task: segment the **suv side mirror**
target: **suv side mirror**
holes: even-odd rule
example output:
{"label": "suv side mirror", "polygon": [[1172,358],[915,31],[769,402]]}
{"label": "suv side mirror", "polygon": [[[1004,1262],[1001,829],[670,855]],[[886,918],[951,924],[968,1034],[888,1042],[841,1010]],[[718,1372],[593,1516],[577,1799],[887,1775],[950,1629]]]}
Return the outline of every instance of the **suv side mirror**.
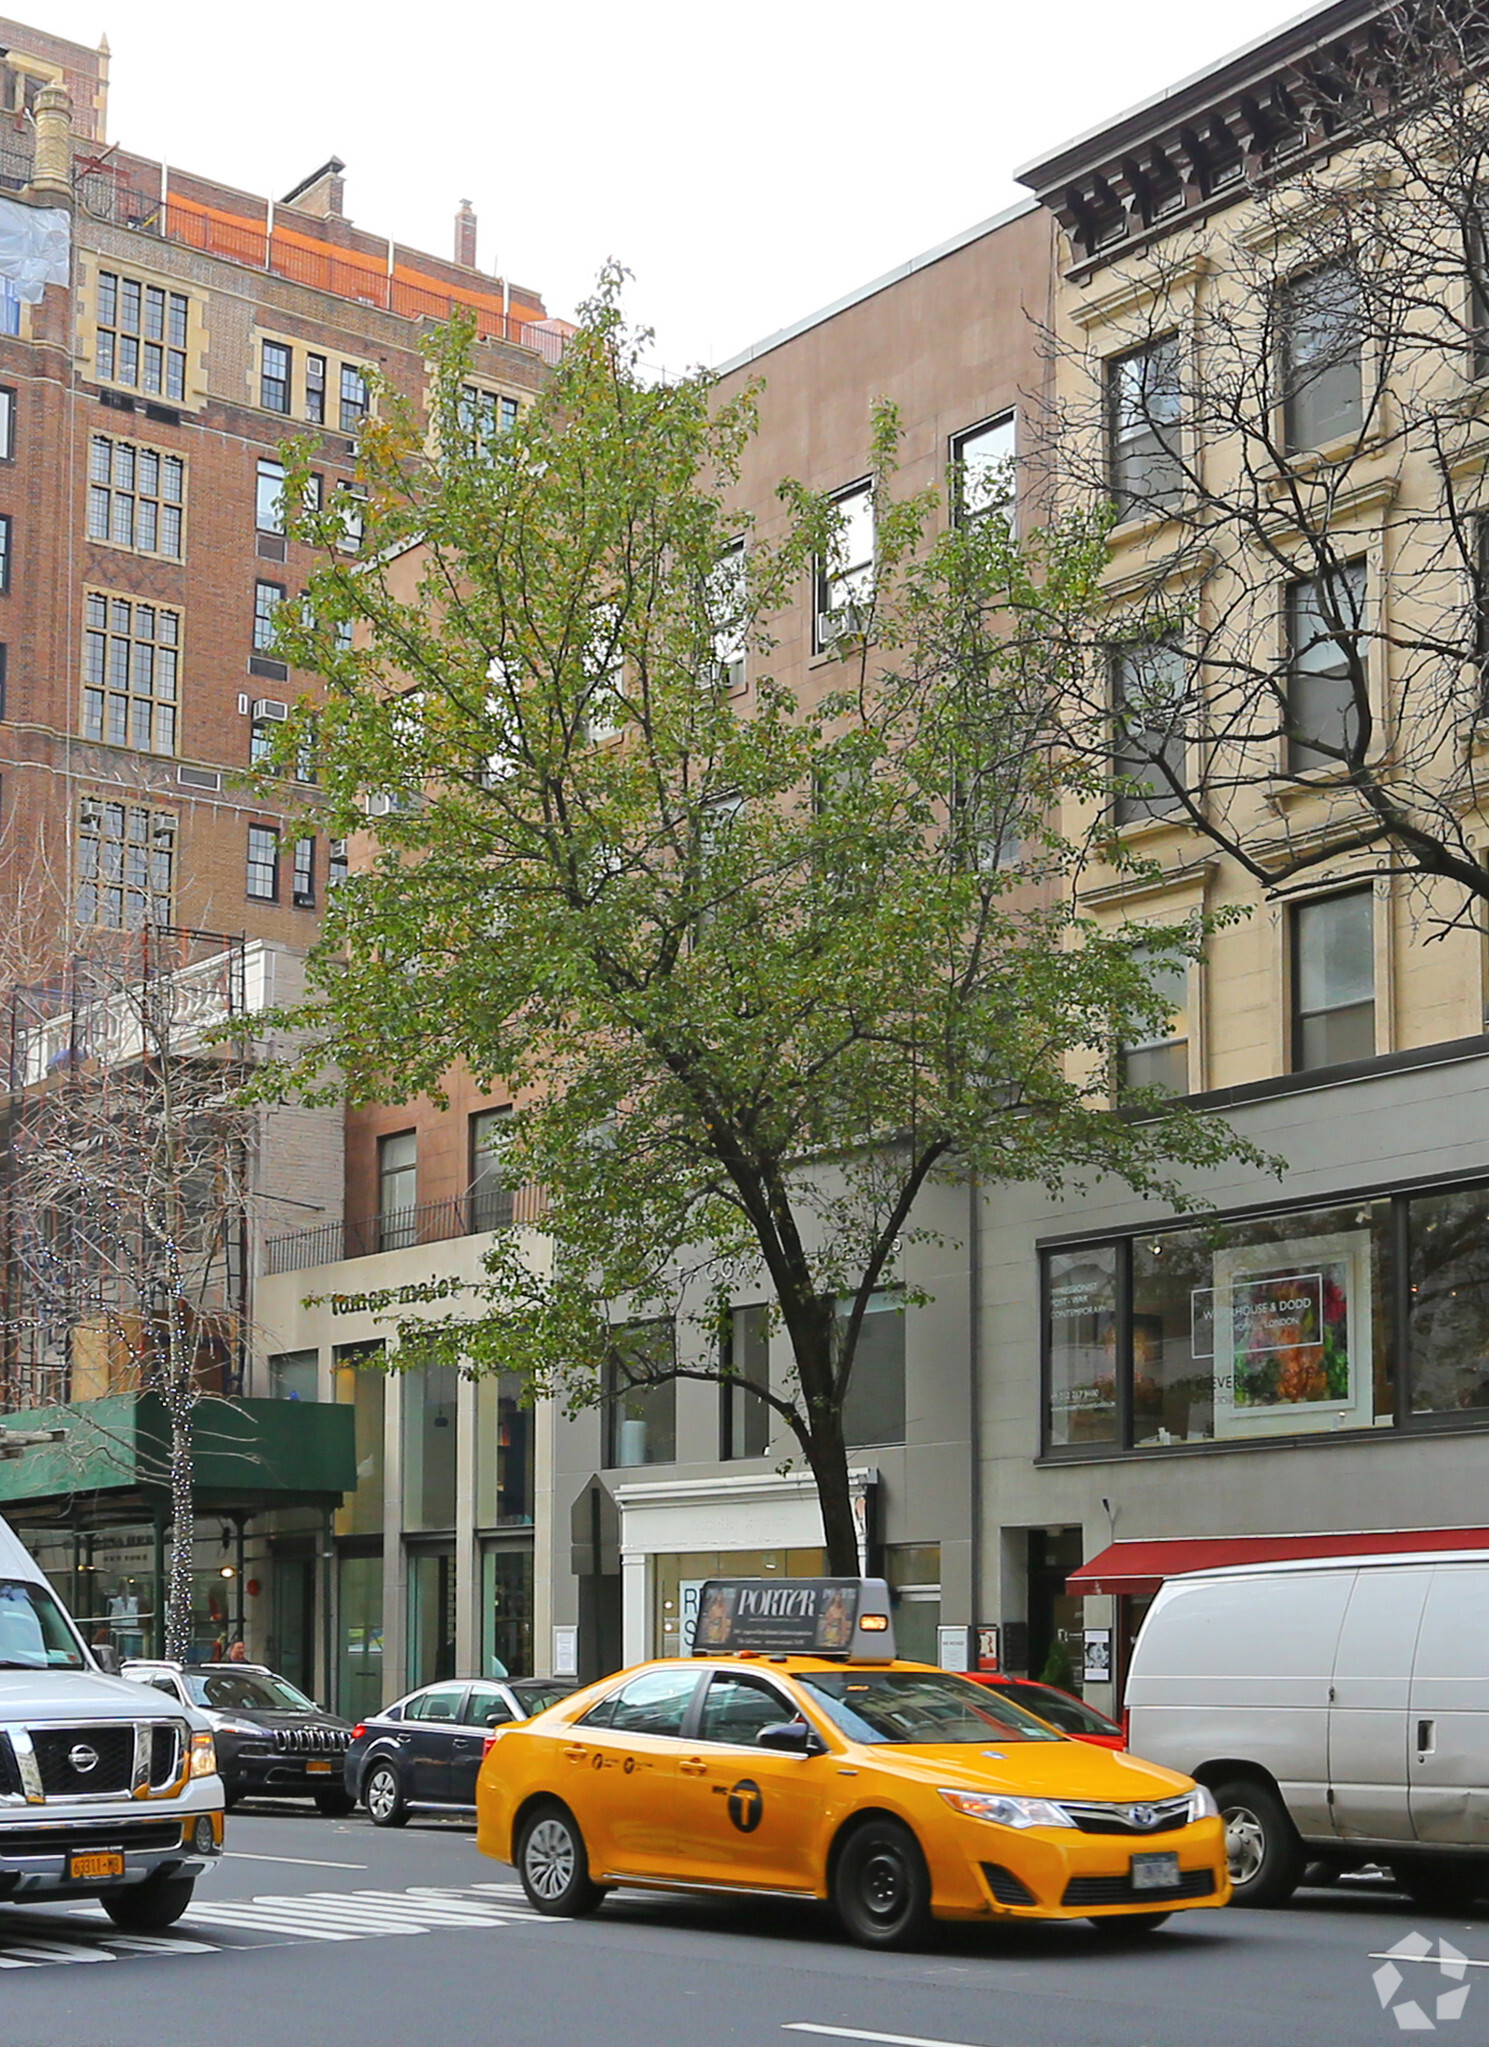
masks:
{"label": "suv side mirror", "polygon": [[121,1661],[118,1650],[111,1644],[94,1644],[92,1648],[93,1659],[101,1671],[109,1675],[119,1676],[121,1669]]}
{"label": "suv side mirror", "polygon": [[825,1753],[827,1745],[812,1727],[803,1718],[769,1724],[761,1729],[756,1738],[756,1745],[763,1748],[810,1757]]}

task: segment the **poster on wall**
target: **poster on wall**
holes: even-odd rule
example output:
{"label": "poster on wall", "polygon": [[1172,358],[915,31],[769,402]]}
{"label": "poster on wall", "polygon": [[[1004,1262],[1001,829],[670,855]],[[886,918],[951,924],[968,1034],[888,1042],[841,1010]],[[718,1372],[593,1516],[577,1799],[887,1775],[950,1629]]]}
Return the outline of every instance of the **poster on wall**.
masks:
{"label": "poster on wall", "polygon": [[1108,1628],[1088,1629],[1084,1633],[1083,1684],[1110,1683],[1112,1678],[1112,1630]]}
{"label": "poster on wall", "polygon": [[1193,1355],[1213,1358],[1215,1436],[1220,1438],[1369,1426],[1373,1420],[1371,1235],[1363,1230],[1216,1251],[1212,1262],[1213,1288],[1195,1290],[1191,1298]]}

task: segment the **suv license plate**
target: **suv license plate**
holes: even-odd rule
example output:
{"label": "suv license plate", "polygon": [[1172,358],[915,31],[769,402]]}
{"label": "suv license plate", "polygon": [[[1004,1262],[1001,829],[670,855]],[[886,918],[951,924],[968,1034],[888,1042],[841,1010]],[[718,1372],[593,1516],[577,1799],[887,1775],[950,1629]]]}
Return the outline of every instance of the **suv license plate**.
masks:
{"label": "suv license plate", "polygon": [[306,1763],[307,1774],[330,1774],[333,1766],[329,1760],[312,1760]]}
{"label": "suv license plate", "polygon": [[125,1858],[122,1851],[109,1852],[70,1853],[67,1862],[67,1876],[69,1880],[90,1880],[125,1876]]}
{"label": "suv license plate", "polygon": [[1170,1889],[1177,1887],[1180,1882],[1179,1860],[1177,1853],[1134,1854],[1131,1859],[1131,1880],[1134,1891]]}

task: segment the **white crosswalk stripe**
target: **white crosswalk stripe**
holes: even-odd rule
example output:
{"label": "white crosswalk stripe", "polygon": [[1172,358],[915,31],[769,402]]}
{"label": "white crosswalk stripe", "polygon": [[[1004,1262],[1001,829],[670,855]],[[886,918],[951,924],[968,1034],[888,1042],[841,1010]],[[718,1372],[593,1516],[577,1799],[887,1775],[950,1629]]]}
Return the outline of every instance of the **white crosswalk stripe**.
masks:
{"label": "white crosswalk stripe", "polygon": [[216,1898],[205,1885],[175,1932],[162,1935],[126,1935],[106,1924],[100,1907],[85,1905],[65,1910],[66,1938],[55,1917],[0,1911],[0,1971],[130,1959],[197,1956],[228,1950],[244,1952],[255,1946],[412,1936],[437,1931],[559,1924],[531,1911],[518,1885],[478,1884],[464,1887],[418,1886],[403,1889],[259,1894],[249,1898]]}

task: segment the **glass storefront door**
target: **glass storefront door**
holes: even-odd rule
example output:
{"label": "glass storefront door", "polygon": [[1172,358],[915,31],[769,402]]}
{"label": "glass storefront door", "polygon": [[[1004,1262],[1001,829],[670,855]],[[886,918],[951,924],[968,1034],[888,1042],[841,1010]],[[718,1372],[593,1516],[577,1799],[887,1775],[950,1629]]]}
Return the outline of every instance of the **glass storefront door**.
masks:
{"label": "glass storefront door", "polygon": [[334,1703],[337,1711],[355,1721],[379,1711],[386,1698],[383,1668],[383,1560],[381,1555],[342,1555],[339,1562],[336,1694]]}
{"label": "glass storefront door", "polygon": [[481,1556],[481,1674],[489,1677],[533,1675],[533,1554],[530,1544],[491,1544],[483,1545]]}
{"label": "glass storefront door", "polygon": [[455,1625],[455,1563],[453,1543],[408,1551],[407,1680],[409,1689],[456,1676]]}

